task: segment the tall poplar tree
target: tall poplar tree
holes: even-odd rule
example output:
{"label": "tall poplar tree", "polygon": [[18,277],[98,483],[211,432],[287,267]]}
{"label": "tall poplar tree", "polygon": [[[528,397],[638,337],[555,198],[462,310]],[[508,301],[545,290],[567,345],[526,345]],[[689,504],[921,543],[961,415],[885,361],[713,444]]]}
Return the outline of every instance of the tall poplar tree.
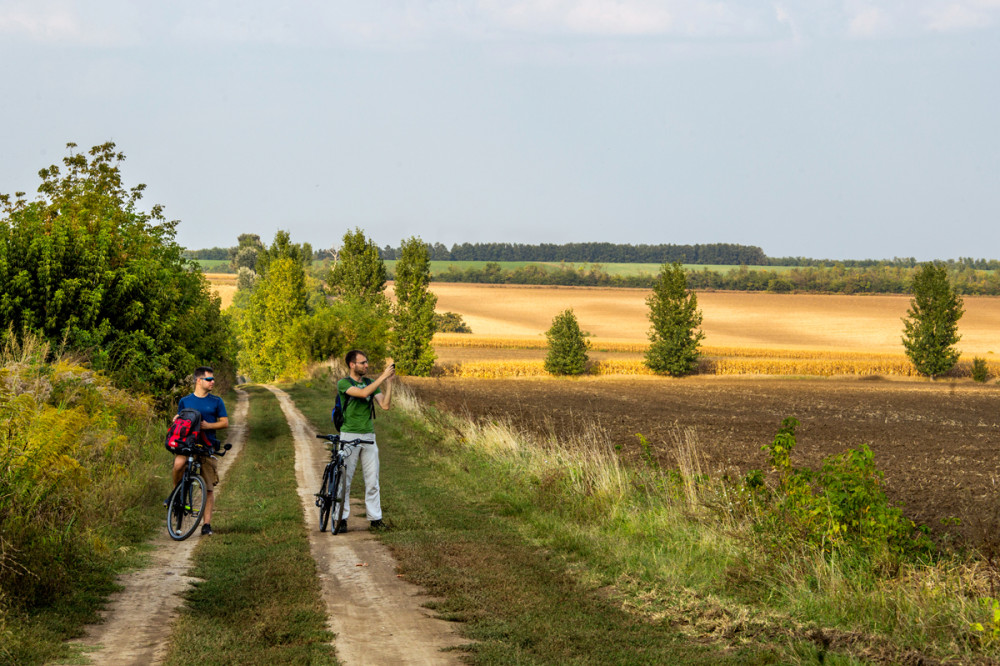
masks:
{"label": "tall poplar tree", "polygon": [[434,313],[437,297],[429,291],[430,275],[430,259],[427,245],[418,237],[412,237],[401,244],[400,258],[397,263],[394,287],[396,302],[392,309],[393,327],[390,336],[389,352],[395,363],[397,372],[402,375],[427,376],[431,371],[435,357],[431,342],[435,330]]}
{"label": "tall poplar tree", "polygon": [[946,373],[956,365],[960,354],[954,347],[961,337],[957,332],[958,322],[964,312],[963,301],[956,293],[949,282],[945,267],[926,262],[918,271],[912,283],[913,298],[904,321],[903,344],[907,355],[918,371],[932,379]]}
{"label": "tall poplar tree", "polygon": [[680,263],[663,264],[652,293],[646,300],[648,306],[651,325],[649,336],[651,343],[646,355],[646,364],[655,372],[679,376],[689,374],[696,369],[699,356],[699,344],[705,335],[700,329],[703,314],[698,310],[696,295],[688,290],[686,276]]}
{"label": "tall poplar tree", "polygon": [[351,300],[359,300],[375,307],[384,308],[388,305],[384,292],[386,287],[387,273],[384,263],[380,257],[378,248],[374,241],[366,238],[364,233],[359,227],[352,231],[345,233],[336,263],[329,272],[327,282],[333,294],[340,299]]}
{"label": "tall poplar tree", "polygon": [[247,299],[247,309],[236,312],[239,319],[238,335],[240,342],[239,362],[241,371],[256,381],[271,381],[280,377],[294,378],[299,374],[308,360],[309,350],[301,348],[293,337],[296,325],[306,314],[306,294],[304,264],[306,256],[312,256],[308,244],[291,244],[288,232],[278,231],[272,246],[261,251],[256,265],[262,272]]}

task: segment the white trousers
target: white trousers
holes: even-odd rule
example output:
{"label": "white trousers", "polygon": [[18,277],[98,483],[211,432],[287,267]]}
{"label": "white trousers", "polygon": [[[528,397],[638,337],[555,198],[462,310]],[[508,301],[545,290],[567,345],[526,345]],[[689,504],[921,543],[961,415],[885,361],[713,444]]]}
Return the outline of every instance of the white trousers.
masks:
{"label": "white trousers", "polygon": [[[361,434],[341,432],[341,441],[360,439],[366,440],[356,447],[348,447],[350,454],[346,457],[347,497],[350,497],[351,484],[360,456],[365,486],[365,502],[367,518],[370,521],[380,520],[382,516],[380,500],[379,473],[379,455],[374,433]],[[343,518],[346,520],[350,513],[350,505],[349,500],[344,508]]]}

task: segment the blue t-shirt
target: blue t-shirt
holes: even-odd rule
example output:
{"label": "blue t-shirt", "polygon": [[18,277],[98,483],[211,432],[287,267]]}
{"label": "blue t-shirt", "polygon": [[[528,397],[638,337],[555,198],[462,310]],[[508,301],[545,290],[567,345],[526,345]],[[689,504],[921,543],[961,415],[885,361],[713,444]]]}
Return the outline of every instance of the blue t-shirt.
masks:
{"label": "blue t-shirt", "polygon": [[[178,414],[184,408],[194,409],[200,412],[203,422],[214,423],[223,417],[227,417],[224,401],[216,395],[209,394],[201,399],[192,393],[180,399],[178,403]],[[216,449],[219,445],[215,429],[202,431]]]}

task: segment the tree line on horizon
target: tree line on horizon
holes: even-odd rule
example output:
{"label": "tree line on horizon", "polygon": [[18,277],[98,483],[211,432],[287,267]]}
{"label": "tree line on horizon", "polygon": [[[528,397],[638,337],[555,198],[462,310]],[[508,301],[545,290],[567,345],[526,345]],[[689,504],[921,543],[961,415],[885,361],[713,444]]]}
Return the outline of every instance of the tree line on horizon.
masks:
{"label": "tree line on horizon", "polygon": [[[580,264],[619,263],[636,263],[704,265],[839,268],[849,269],[882,267],[917,268],[922,262],[913,257],[895,257],[891,259],[818,259],[806,257],[768,257],[760,247],[726,243],[694,244],[626,244],[603,242],[593,242],[558,244],[490,243],[456,243],[449,248],[440,242],[425,243],[430,261],[467,261],[504,262],[511,261],[560,262]],[[943,264],[951,271],[966,268],[976,270],[1000,270],[1000,259],[960,257],[934,261]],[[185,258],[199,260],[232,260],[239,247],[213,247],[184,251]],[[400,259],[403,249],[386,245],[377,249],[380,258],[386,261]],[[312,260],[335,259],[336,248],[314,250]]]}

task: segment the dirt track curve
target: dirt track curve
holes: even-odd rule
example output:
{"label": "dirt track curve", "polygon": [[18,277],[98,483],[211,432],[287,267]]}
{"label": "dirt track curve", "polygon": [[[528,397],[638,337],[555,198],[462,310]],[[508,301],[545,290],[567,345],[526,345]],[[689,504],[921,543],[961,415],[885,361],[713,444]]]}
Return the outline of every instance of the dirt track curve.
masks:
{"label": "dirt track curve", "polygon": [[454,633],[447,622],[436,618],[424,605],[429,599],[418,588],[398,578],[396,563],[390,552],[368,533],[363,502],[353,502],[348,532],[334,536],[318,531],[318,512],[313,494],[319,486],[328,454],[324,444],[316,438],[314,430],[285,392],[266,385],[277,397],[291,429],[295,443],[298,488],[310,537],[311,552],[318,565],[330,628],[337,636],[335,644],[339,661],[350,666],[365,664],[460,664],[455,652],[441,652],[445,648],[459,646],[466,642]]}
{"label": "dirt track curve", "polygon": [[[199,540],[197,535],[181,542],[173,541],[164,530],[152,543],[151,563],[147,568],[125,575],[118,581],[124,588],[112,595],[107,609],[102,612],[102,623],[86,627],[86,636],[72,642],[82,645],[94,664],[111,666],[160,663],[164,660],[173,618],[182,602],[182,594],[195,579],[185,575],[190,565],[191,555]],[[233,447],[219,462],[218,470],[221,484],[229,467],[241,451],[246,437],[245,427],[248,410],[248,395],[237,389],[238,401],[226,439]]]}

